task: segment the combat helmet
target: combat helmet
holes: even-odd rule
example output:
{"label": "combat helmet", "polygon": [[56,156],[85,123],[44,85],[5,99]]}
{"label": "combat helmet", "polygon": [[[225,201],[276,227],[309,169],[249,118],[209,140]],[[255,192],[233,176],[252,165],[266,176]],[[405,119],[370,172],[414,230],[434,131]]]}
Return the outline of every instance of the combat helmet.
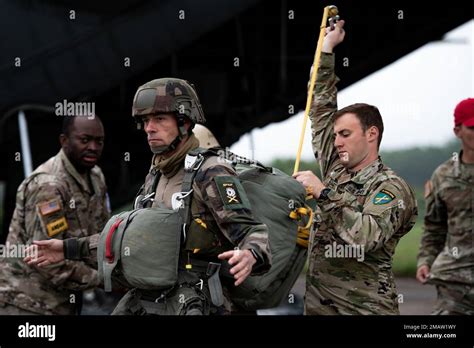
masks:
{"label": "combat helmet", "polygon": [[[203,124],[206,122],[200,101],[193,85],[185,80],[174,78],[160,78],[148,82],[138,88],[133,101],[132,110],[132,115],[135,119],[138,130],[143,128],[142,116],[164,113],[174,113],[176,118],[179,131],[179,135],[170,145],[163,149],[162,153],[174,150],[183,137],[191,133],[195,124]],[[187,117],[191,122],[191,127],[186,131],[184,124]]]}

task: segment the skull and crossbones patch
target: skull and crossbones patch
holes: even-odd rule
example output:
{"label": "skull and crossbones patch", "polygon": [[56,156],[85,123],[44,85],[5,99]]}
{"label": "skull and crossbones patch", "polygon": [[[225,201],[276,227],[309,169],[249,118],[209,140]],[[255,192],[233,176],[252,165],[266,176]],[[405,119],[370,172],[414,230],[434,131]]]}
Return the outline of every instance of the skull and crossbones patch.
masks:
{"label": "skull and crossbones patch", "polygon": [[226,209],[241,209],[245,208],[250,209],[250,205],[247,198],[244,190],[240,182],[237,178],[230,176],[219,176],[214,178],[223,204]]}
{"label": "skull and crossbones patch", "polygon": [[237,193],[234,188],[232,183],[227,183],[229,184],[224,184],[224,186],[226,190],[227,199],[227,203],[229,204],[233,203],[238,204],[240,203],[239,198],[238,196],[237,198]]}

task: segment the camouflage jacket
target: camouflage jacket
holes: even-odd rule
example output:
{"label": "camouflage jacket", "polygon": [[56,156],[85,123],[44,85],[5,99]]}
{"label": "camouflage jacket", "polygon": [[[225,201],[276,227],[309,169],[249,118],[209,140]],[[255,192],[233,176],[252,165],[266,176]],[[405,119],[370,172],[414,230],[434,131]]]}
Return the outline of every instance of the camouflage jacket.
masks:
{"label": "camouflage jacket", "polygon": [[[40,166],[22,182],[17,191],[16,206],[10,226],[6,246],[30,244],[34,240],[53,238],[64,239],[74,237],[80,237],[98,234],[109,218],[109,210],[106,203],[106,187],[104,177],[99,167],[94,167],[90,172],[91,188],[75,169],[62,150],[58,154]],[[0,265],[0,303],[8,303],[38,314],[74,314],[75,308],[74,302],[79,301],[75,297],[75,292],[99,286],[97,272],[82,262],[68,260],[45,268],[31,268],[21,260],[25,255],[3,259]]]}
{"label": "camouflage jacket", "polygon": [[[214,156],[206,159],[194,180],[191,206],[192,218],[183,251],[188,253],[190,257],[203,260],[220,262],[217,258],[218,254],[238,247],[242,249],[253,249],[258,257],[259,262],[253,266],[252,274],[258,274],[267,271],[271,264],[271,255],[269,247],[267,226],[257,221],[252,213],[245,191],[241,185],[233,168],[223,160]],[[184,175],[184,160],[179,163],[179,169],[174,171],[172,176],[161,175],[156,190],[152,207],[161,207],[172,209],[172,195],[181,191]],[[97,262],[97,249],[98,235],[76,240],[68,240],[65,246],[68,254],[71,244],[75,251],[74,255],[70,254],[69,258],[93,260]],[[143,185],[138,194],[147,194],[151,192],[154,179],[159,171],[154,165],[156,155],[152,161],[152,165]],[[234,188],[235,194],[230,200],[225,193],[227,188]]]}
{"label": "camouflage jacket", "polygon": [[338,80],[334,73],[334,56],[323,52],[310,115],[312,123],[312,144],[315,155],[319,162],[324,185],[331,189],[327,200],[319,200],[316,219],[317,225],[310,238],[309,268],[306,285],[305,314],[398,314],[398,306],[396,288],[392,271],[392,257],[399,239],[411,229],[415,222],[417,214],[417,206],[413,191],[397,174],[383,164],[380,158],[356,173],[349,172],[341,163],[334,145],[333,130],[333,115],[337,109],[337,93],[336,84]]}
{"label": "camouflage jacket", "polygon": [[427,264],[430,268],[430,282],[444,282],[474,285],[474,165],[468,165],[461,162],[462,154],[455,154],[452,159],[448,160],[436,169],[426,187],[425,197],[426,201],[426,211],[424,227],[418,259],[418,267]]}

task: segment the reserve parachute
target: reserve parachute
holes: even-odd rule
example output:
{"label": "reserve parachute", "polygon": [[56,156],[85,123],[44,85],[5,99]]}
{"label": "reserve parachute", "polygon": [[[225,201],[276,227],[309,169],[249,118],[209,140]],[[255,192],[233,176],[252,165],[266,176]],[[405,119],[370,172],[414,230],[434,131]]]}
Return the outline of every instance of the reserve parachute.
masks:
{"label": "reserve parachute", "polygon": [[178,264],[180,249],[180,234],[179,228],[181,221],[179,214],[173,210],[162,208],[143,208],[121,213],[113,216],[108,222],[101,233],[98,248],[98,266],[99,276],[104,282],[105,291],[112,291],[112,277],[117,277],[122,282],[133,288],[148,290],[161,290],[174,286],[178,278]]}

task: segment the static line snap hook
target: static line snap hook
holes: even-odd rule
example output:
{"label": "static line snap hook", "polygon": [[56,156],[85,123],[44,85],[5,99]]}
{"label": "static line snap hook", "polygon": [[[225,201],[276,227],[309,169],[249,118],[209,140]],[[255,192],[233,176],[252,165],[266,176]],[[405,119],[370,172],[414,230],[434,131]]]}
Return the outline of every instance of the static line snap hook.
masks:
{"label": "static line snap hook", "polygon": [[149,200],[153,200],[153,198],[152,198],[155,194],[155,192],[151,192],[153,193],[150,193],[143,197],[141,201],[139,202],[142,203],[147,202]]}
{"label": "static line snap hook", "polygon": [[185,192],[181,192],[182,195],[177,197],[176,198],[176,199],[181,200],[185,198],[190,195],[193,191],[193,189],[189,190],[191,191]]}

